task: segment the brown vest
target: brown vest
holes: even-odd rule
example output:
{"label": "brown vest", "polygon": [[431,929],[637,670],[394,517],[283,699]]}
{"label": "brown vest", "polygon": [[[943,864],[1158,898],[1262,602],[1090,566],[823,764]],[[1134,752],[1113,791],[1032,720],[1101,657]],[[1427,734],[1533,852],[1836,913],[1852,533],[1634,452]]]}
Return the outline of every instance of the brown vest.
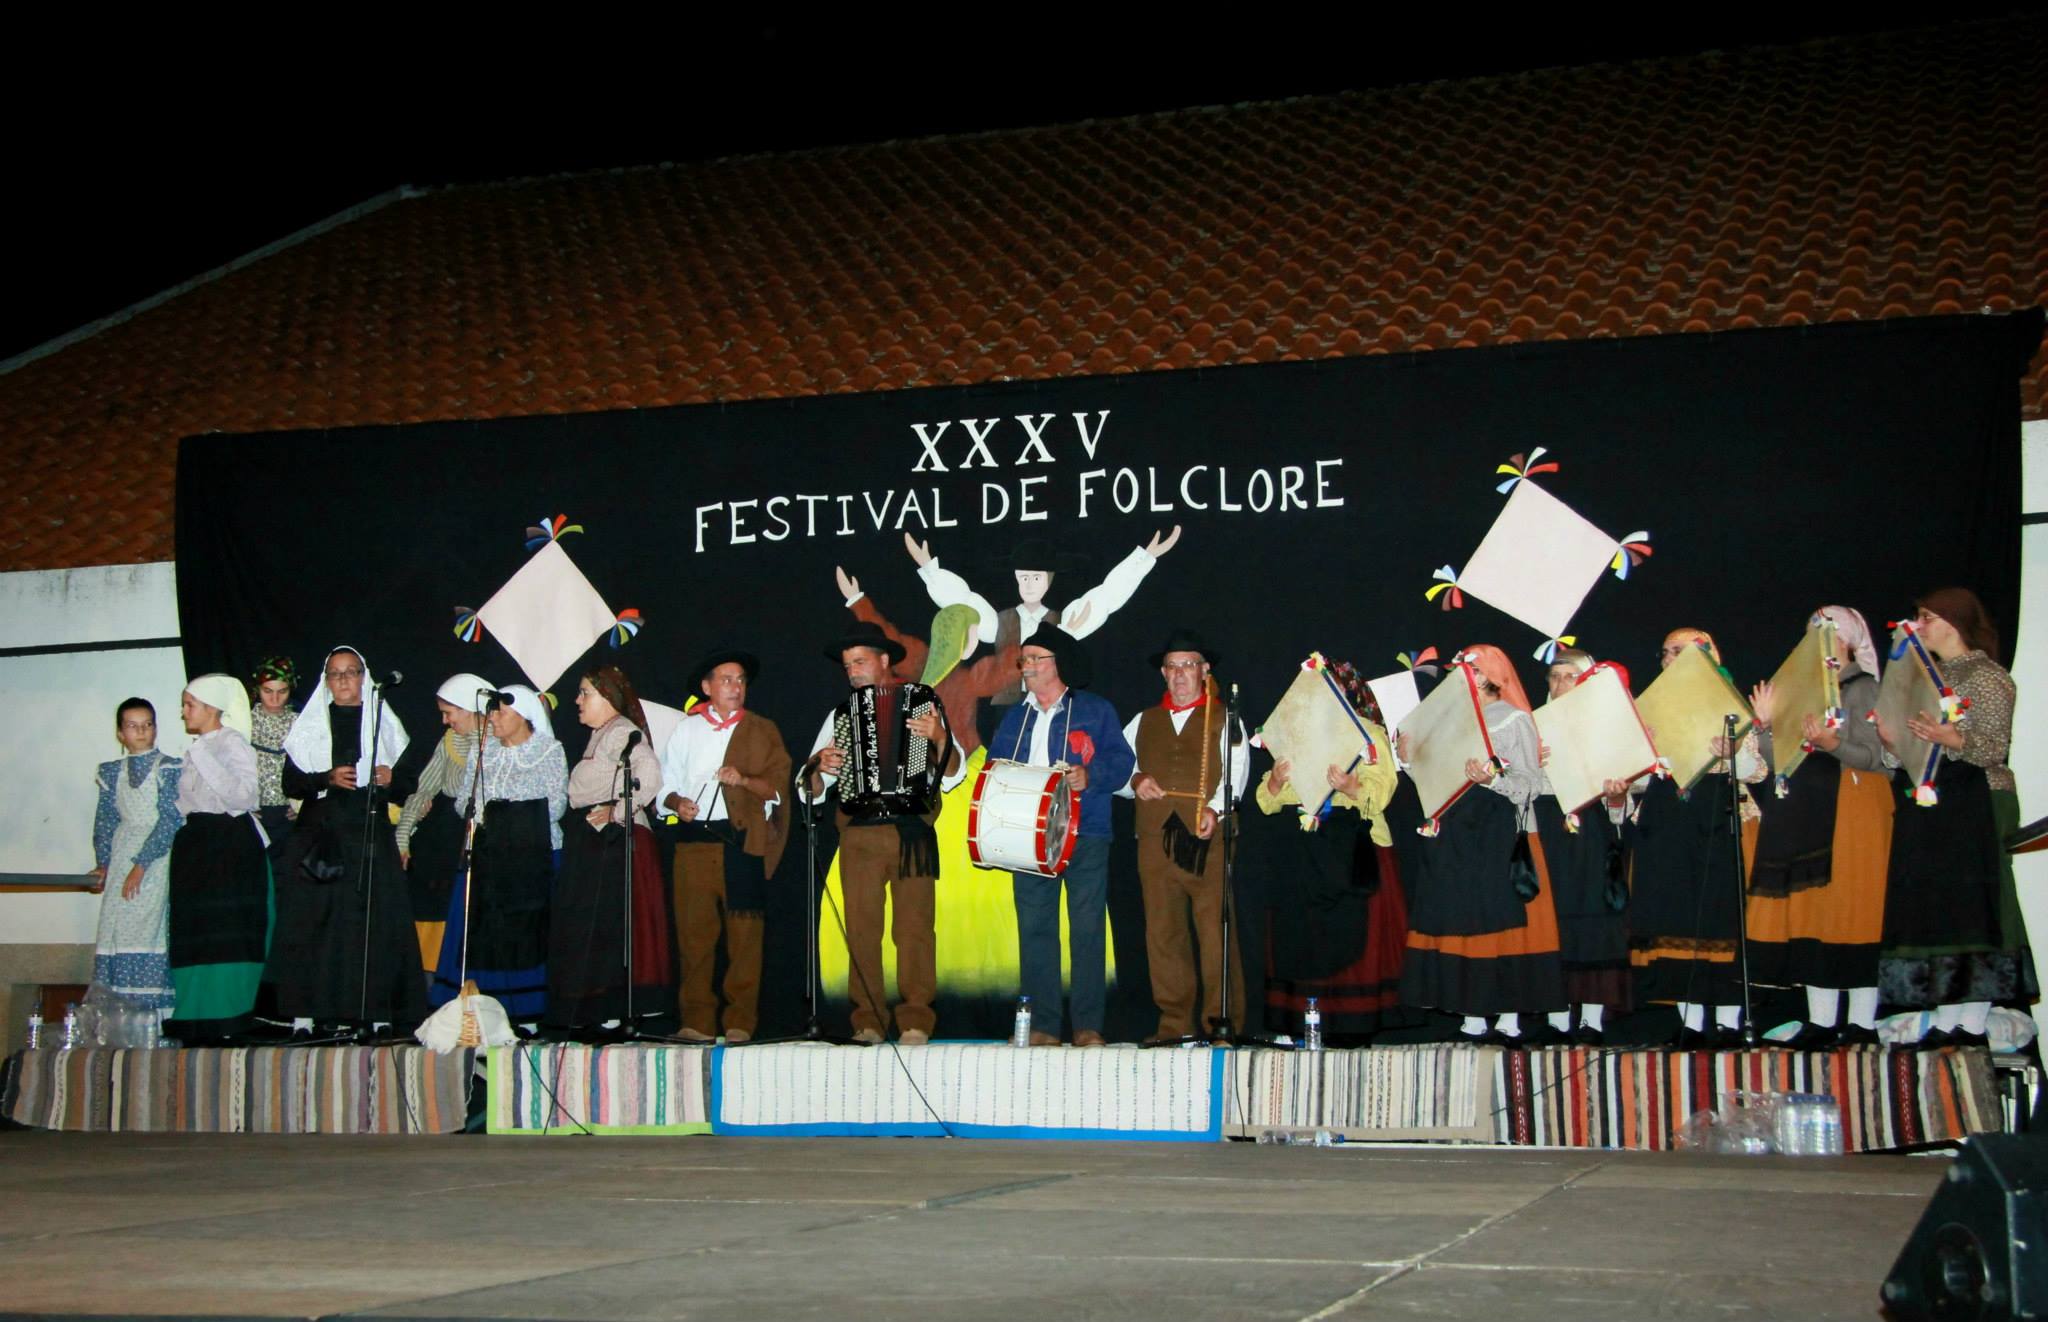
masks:
{"label": "brown vest", "polygon": [[[1201,807],[1206,806],[1220,781],[1222,768],[1217,742],[1224,712],[1213,700],[1208,706],[1189,712],[1184,728],[1176,734],[1171,713],[1158,704],[1146,710],[1139,719],[1135,750],[1139,771],[1152,776],[1168,794],[1163,800],[1137,800],[1135,810],[1136,830],[1141,841],[1156,839],[1169,816],[1177,812],[1183,824],[1192,831]],[[1206,775],[1202,773],[1204,746],[1208,750]]]}

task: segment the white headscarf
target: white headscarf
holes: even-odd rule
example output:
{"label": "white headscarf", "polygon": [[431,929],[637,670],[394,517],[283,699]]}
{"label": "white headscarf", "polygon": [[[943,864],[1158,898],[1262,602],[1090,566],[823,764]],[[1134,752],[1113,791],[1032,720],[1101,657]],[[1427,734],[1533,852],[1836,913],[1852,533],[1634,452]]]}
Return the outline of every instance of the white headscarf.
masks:
{"label": "white headscarf", "polygon": [[1846,644],[1856,666],[1875,681],[1879,678],[1879,664],[1873,639],[1865,618],[1855,609],[1844,606],[1831,605],[1822,607],[1817,613],[1836,624],[1838,640]]}
{"label": "white headscarf", "polygon": [[461,672],[452,676],[441,685],[436,694],[438,699],[462,710],[475,712],[478,707],[478,699],[481,694],[496,691],[496,686],[483,677],[467,672]]}
{"label": "white headscarf", "polygon": [[[359,746],[365,751],[355,764],[358,786],[370,787],[375,765],[394,766],[410,740],[396,712],[385,707],[379,724],[374,759],[370,756],[372,711],[382,704],[379,687],[372,680],[369,664],[359,651],[345,644],[332,649],[325,659],[344,652],[356,657],[364,669]],[[284,741],[284,752],[301,771],[318,774],[333,767],[333,753],[330,714],[333,696],[323,674]]]}
{"label": "white headscarf", "polygon": [[183,690],[202,703],[221,712],[223,726],[241,734],[245,740],[250,738],[252,729],[250,702],[246,686],[238,679],[222,673],[211,673],[191,679]]}
{"label": "white headscarf", "polygon": [[528,721],[537,736],[552,738],[553,734],[550,714],[546,701],[531,687],[519,684],[508,685],[503,691],[511,697],[513,710]]}

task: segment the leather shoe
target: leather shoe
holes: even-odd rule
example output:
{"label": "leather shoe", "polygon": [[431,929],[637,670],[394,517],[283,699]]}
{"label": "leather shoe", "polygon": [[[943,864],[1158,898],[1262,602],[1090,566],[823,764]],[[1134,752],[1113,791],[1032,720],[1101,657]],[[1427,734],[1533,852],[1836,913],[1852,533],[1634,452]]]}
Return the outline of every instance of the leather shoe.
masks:
{"label": "leather shoe", "polygon": [[1106,1045],[1106,1040],[1102,1034],[1093,1030],[1081,1030],[1075,1034],[1073,1045],[1078,1048],[1101,1047]]}
{"label": "leather shoe", "polygon": [[878,1030],[873,1028],[862,1028],[855,1031],[852,1035],[852,1042],[861,1045],[881,1045],[884,1040],[883,1034]]}
{"label": "leather shoe", "polygon": [[714,1035],[705,1033],[687,1026],[683,1026],[678,1029],[675,1035],[682,1042],[709,1044],[716,1040]]}
{"label": "leather shoe", "polygon": [[1879,1039],[1875,1029],[1853,1024],[1838,1029],[1836,1036],[1836,1047],[1852,1047],[1875,1046],[1879,1044]]}
{"label": "leather shoe", "polygon": [[727,1029],[725,1036],[727,1045],[734,1045],[743,1044],[751,1040],[752,1034],[746,1029]]}
{"label": "leather shoe", "polygon": [[927,1045],[930,1041],[930,1035],[926,1030],[908,1029],[899,1033],[899,1044],[906,1046],[918,1046]]}
{"label": "leather shoe", "polygon": [[1028,1045],[1035,1047],[1061,1046],[1061,1039],[1055,1035],[1033,1030],[1029,1036]]}

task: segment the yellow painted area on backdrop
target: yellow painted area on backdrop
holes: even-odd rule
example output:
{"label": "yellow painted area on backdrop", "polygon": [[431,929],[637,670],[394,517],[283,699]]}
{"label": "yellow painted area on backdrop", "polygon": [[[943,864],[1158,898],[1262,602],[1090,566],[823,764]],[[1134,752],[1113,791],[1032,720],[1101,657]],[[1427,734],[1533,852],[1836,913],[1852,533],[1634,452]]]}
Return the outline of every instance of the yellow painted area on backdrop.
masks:
{"label": "yellow painted area on backdrop", "polygon": [[[975,775],[987,756],[984,748],[970,756],[966,777],[946,796],[937,824],[940,865],[935,901],[937,983],[940,996],[1016,995],[1019,982],[1017,925],[1010,873],[974,867],[967,853],[967,821]],[[841,927],[844,905],[836,853],[828,872],[818,942],[822,986],[827,995],[846,998],[849,969],[846,946]],[[897,995],[895,950],[888,935],[892,914],[885,902],[882,949],[886,995],[893,1002]],[[1071,980],[1067,917],[1063,900],[1059,916],[1063,987]],[[1114,939],[1107,941],[1107,981],[1115,985]]]}

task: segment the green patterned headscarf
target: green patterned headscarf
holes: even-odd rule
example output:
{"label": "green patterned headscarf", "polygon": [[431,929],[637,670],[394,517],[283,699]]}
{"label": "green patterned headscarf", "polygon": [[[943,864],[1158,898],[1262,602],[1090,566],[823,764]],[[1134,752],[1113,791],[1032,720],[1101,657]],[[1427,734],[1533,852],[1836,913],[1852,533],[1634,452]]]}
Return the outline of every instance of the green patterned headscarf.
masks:
{"label": "green patterned headscarf", "polygon": [[295,665],[290,657],[279,654],[265,657],[253,670],[253,682],[258,686],[273,680],[282,680],[291,690],[296,690],[298,677]]}

